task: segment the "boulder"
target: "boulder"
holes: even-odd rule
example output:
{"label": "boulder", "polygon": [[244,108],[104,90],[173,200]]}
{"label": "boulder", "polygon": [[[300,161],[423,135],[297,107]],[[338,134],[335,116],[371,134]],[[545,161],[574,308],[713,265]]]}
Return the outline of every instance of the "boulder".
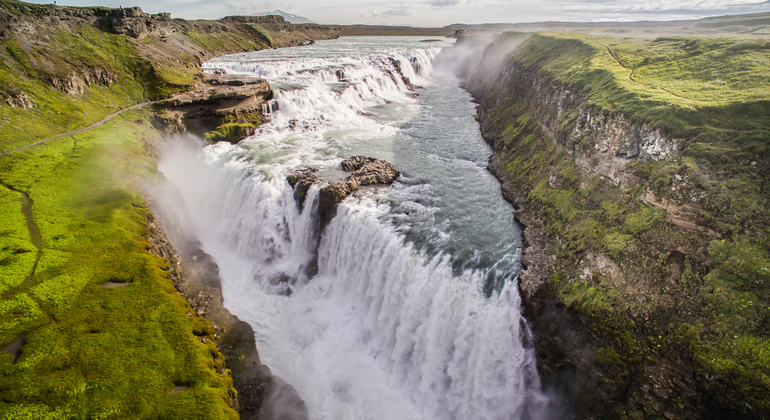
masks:
{"label": "boulder", "polygon": [[401,173],[390,163],[373,157],[354,156],[347,159],[341,163],[343,170],[353,172],[347,181],[353,181],[361,186],[365,185],[390,184],[396,180]]}
{"label": "boulder", "polygon": [[[336,214],[337,206],[346,198],[362,186],[371,185],[385,185],[393,183],[401,173],[390,163],[373,157],[359,156],[353,156],[341,162],[342,169],[347,172],[352,172],[345,182],[335,182],[321,189],[319,193],[318,211],[321,230],[325,227]],[[309,187],[320,180],[314,173],[319,170],[312,168],[297,170],[286,179],[294,189],[294,197],[301,211],[303,207]]]}
{"label": "boulder", "polygon": [[318,208],[320,223],[322,229],[327,225],[336,214],[337,206],[341,202],[347,197],[358,189],[358,184],[347,182],[345,183],[335,182],[326,187],[322,188],[319,193],[319,203]]}

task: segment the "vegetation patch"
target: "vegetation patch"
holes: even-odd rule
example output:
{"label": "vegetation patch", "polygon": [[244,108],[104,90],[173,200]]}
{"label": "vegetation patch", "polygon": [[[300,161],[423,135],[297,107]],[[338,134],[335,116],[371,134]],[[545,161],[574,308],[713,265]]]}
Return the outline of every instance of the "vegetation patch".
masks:
{"label": "vegetation patch", "polygon": [[[189,316],[189,306],[174,290],[166,261],[148,253],[147,222],[149,212],[134,183],[138,179],[151,179],[156,175],[152,158],[144,146],[161,140],[149,123],[148,113],[134,110],[97,129],[0,158],[3,183],[28,194],[32,202],[33,219],[42,236],[43,254],[34,273],[28,281],[4,283],[6,289],[0,300],[0,346],[26,335],[19,358],[0,353],[1,419],[32,418],[237,418],[236,412],[228,405],[232,401],[231,380],[223,368],[224,361],[211,340],[203,340],[210,331],[206,321]],[[4,229],[15,234],[1,238],[17,247],[29,247],[30,239],[21,215],[18,195],[5,190],[4,212],[18,211],[16,217],[3,218]],[[124,288],[98,288],[108,281],[131,282]],[[170,390],[183,381],[191,388],[170,396]],[[25,278],[30,269],[28,260],[21,272]]]}
{"label": "vegetation patch", "polygon": [[[653,40],[601,38],[580,34],[534,34],[506,59],[504,70],[494,75],[474,75],[469,86],[480,103],[479,118],[484,136],[494,143],[495,155],[505,166],[503,177],[526,196],[527,211],[544,222],[541,230],[555,243],[557,261],[550,293],[581,318],[602,347],[596,353],[597,366],[607,377],[605,390],[621,414],[651,415],[655,403],[674,416],[704,410],[728,417],[762,418],[770,414],[770,354],[767,349],[770,332],[770,211],[768,175],[770,171],[770,91],[770,42],[757,40],[668,37]],[[632,160],[626,168],[626,178],[636,180],[623,188],[598,175],[590,175],[576,166],[573,153],[595,154],[595,140],[587,136],[569,145],[559,144],[574,128],[577,109],[548,107],[531,87],[531,74],[548,90],[556,86],[599,118],[621,118],[659,131],[665,138],[682,140],[679,153],[665,160]],[[643,382],[656,386],[650,372],[662,375],[692,375],[682,385],[666,385],[668,398],[646,395],[638,388]],[[553,137],[546,133],[537,116],[556,119]],[[486,50],[490,52],[522,34],[506,34]],[[693,400],[692,388],[701,393]]]}
{"label": "vegetation patch", "polygon": [[225,141],[238,143],[237,142],[253,134],[256,127],[256,125],[251,123],[228,123],[220,126],[214,131],[209,132],[204,135],[206,139],[212,142]]}

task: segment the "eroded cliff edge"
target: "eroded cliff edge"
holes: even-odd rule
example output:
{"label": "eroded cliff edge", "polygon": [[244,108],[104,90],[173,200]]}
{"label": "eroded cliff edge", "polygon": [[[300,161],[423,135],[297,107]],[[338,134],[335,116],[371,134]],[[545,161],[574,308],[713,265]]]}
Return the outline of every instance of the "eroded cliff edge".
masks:
{"label": "eroded cliff edge", "polygon": [[[526,314],[533,326],[543,384],[565,398],[577,418],[766,418],[770,409],[767,397],[770,388],[768,358],[768,174],[768,101],[744,83],[745,96],[726,94],[709,97],[669,82],[685,79],[652,58],[662,51],[681,59],[682,73],[695,66],[729,79],[735,75],[728,61],[768,57],[768,44],[763,41],[751,42],[746,52],[714,62],[701,55],[740,50],[740,39],[720,44],[713,40],[662,39],[647,41],[503,33],[486,50],[480,65],[464,81],[477,102],[481,132],[494,149],[488,167],[501,181],[504,196],[516,206],[516,216],[525,226],[524,270],[519,278]],[[698,84],[705,75],[689,73],[686,77]]]}

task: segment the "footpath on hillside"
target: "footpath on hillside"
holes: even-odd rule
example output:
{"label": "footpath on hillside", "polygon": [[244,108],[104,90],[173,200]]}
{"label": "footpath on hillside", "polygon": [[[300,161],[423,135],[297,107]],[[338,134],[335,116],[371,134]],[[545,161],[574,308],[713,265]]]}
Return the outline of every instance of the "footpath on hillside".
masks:
{"label": "footpath on hillside", "polygon": [[54,140],[85,132],[87,131],[101,126],[115,117],[127,111],[137,109],[154,103],[156,101],[149,101],[143,103],[137,104],[117,111],[109,115],[103,119],[87,127],[65,133],[55,136],[47,138],[25,146],[0,153],[0,157],[9,155],[12,153],[32,148],[48,142]]}

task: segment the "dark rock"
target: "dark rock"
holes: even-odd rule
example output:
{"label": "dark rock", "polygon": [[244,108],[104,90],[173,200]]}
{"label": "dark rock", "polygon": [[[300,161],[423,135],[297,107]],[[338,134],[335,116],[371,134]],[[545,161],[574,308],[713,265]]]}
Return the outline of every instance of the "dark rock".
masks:
{"label": "dark rock", "polygon": [[383,185],[391,184],[400,176],[400,172],[388,162],[372,157],[354,156],[344,160],[341,164],[342,169],[348,172],[353,171],[344,183],[336,182],[326,187],[322,188],[319,194],[319,212],[321,228],[322,230],[336,214],[337,205],[361,186],[378,184]]}
{"label": "dark rock", "polygon": [[409,90],[413,91],[421,87],[415,85],[411,83],[410,79],[404,75],[401,66],[401,61],[394,58],[390,57],[389,58],[395,69],[395,71],[402,80],[406,85]]}
{"label": "dark rock", "polygon": [[360,156],[354,156],[342,162],[343,171],[354,171],[348,179],[349,184],[352,180],[360,186],[366,185],[385,184],[391,184],[400,176],[400,172],[390,163],[376,158]]}
{"label": "dark rock", "polygon": [[318,208],[320,223],[322,227],[326,226],[336,214],[337,205],[347,197],[358,189],[358,185],[352,184],[349,182],[345,183],[335,182],[328,186],[321,189],[319,193],[319,203]]}
{"label": "dark rock", "polygon": [[377,160],[376,158],[357,155],[344,160],[341,163],[341,167],[344,171],[348,172],[352,172],[357,170],[367,163]]}
{"label": "dark rock", "polygon": [[311,186],[319,181],[318,177],[314,174],[319,170],[314,168],[306,168],[308,169],[297,170],[293,174],[288,176],[287,180],[294,190],[294,197],[300,211],[300,213],[303,209],[307,193]]}

